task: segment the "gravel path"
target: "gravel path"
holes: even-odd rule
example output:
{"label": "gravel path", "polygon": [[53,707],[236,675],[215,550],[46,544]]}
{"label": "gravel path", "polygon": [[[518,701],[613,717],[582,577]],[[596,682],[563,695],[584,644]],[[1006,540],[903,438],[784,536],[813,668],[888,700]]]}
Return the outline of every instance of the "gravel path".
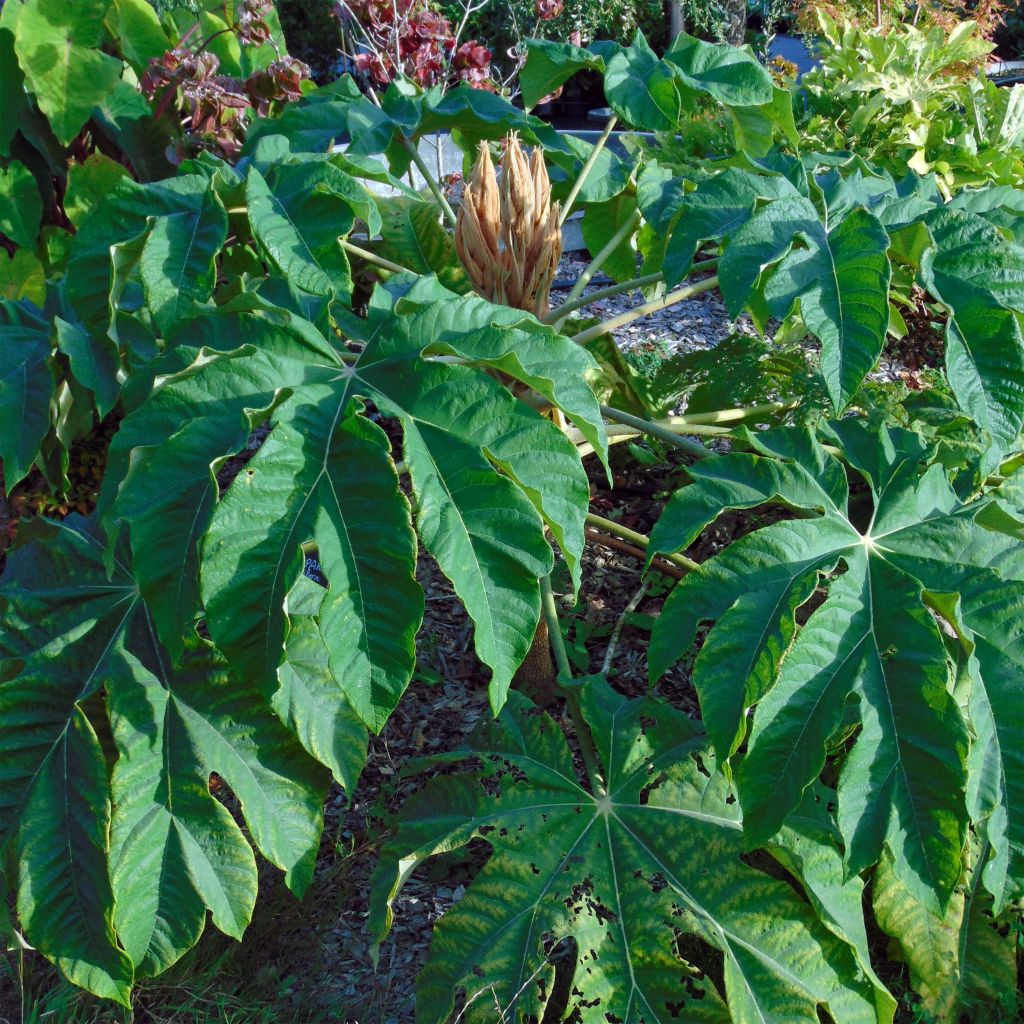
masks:
{"label": "gravel path", "polygon": [[[720,295],[715,289],[651,315],[613,332],[613,337],[623,351],[630,351],[648,343],[659,342],[668,353],[685,353],[710,348],[732,333],[733,326]],[[642,305],[647,299],[638,291],[602,299],[580,310],[577,315],[607,319]],[[588,260],[574,258],[579,254],[570,254],[562,258],[558,278],[574,282],[590,264]],[[756,330],[748,315],[743,314],[734,326],[738,332],[755,335]],[[553,292],[552,308],[565,300],[568,289]],[[584,295],[590,295],[604,287],[591,285],[584,290]]]}

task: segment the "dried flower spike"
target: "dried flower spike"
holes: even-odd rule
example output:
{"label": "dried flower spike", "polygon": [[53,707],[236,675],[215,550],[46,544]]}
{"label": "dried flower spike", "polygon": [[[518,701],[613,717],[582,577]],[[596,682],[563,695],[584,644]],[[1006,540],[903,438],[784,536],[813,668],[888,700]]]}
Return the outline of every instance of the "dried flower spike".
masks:
{"label": "dried flower spike", "polygon": [[466,187],[456,227],[456,250],[478,293],[491,301],[543,315],[548,311],[550,286],[561,255],[562,246],[558,204],[550,203],[550,184],[542,153],[536,148],[527,160],[516,134],[512,134],[506,139],[499,181],[486,143],[482,143],[471,181]]}

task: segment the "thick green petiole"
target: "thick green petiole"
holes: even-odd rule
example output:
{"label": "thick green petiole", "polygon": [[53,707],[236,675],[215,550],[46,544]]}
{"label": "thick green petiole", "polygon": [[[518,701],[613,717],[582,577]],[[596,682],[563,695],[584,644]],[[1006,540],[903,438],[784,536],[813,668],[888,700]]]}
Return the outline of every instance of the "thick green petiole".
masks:
{"label": "thick green petiole", "polygon": [[542,611],[546,622],[549,640],[558,672],[560,690],[564,696],[590,780],[597,795],[605,794],[605,784],[592,737],[581,710],[577,688],[571,683],[572,671],[562,636],[550,575],[540,579]]}

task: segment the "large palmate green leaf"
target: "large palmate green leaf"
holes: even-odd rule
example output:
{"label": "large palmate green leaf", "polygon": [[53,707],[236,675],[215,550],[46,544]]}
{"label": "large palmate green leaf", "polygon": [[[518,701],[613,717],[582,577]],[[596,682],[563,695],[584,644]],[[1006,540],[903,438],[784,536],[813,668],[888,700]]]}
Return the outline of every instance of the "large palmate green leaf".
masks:
{"label": "large palmate green leaf", "polygon": [[[241,675],[272,684],[287,632],[284,601],[303,564],[303,544],[313,544],[330,585],[317,619],[333,670],[355,712],[372,729],[380,730],[411,677],[423,597],[413,577],[416,551],[407,502],[401,495],[386,433],[361,414],[367,400],[403,426],[403,458],[417,500],[417,530],[474,618],[476,650],[493,671],[492,700],[497,708],[527,650],[539,617],[538,578],[550,569],[551,552],[542,532],[546,521],[577,572],[588,493],[587,479],[574,447],[559,430],[482,371],[422,354],[453,355],[504,371],[563,408],[602,451],[605,441],[596,400],[582,379],[592,362],[584,352],[525,314],[447,292],[434,282],[424,302],[409,294],[398,313],[379,309],[365,326],[365,346],[357,357],[338,352],[308,322],[249,300],[211,312],[180,331],[188,350],[209,349],[178,372],[163,375],[151,400],[126,419],[111,456],[126,474],[109,512],[129,525],[144,592],[155,602],[161,636],[178,637],[199,603],[194,582],[202,539],[201,591],[211,635]],[[250,427],[269,416],[274,429],[217,505],[210,468],[243,447]]]}
{"label": "large palmate green leaf", "polygon": [[313,92],[302,100],[288,105],[280,117],[257,120],[246,133],[245,154],[253,153],[265,137],[283,135],[293,152],[325,153],[347,136],[353,140],[348,150],[361,155],[385,152],[392,138],[394,127],[386,113],[363,96],[353,79],[346,75],[336,82]]}
{"label": "large palmate green leaf", "polygon": [[186,174],[156,184],[141,185],[125,177],[114,185],[106,201],[80,227],[72,245],[66,278],[66,294],[81,322],[95,334],[107,334],[115,317],[125,282],[136,273],[151,314],[161,330],[170,330],[175,323],[194,314],[194,305],[211,297],[216,280],[214,261],[227,236],[227,214],[215,190],[215,182],[200,174]]}
{"label": "large palmate green leaf", "polygon": [[692,100],[700,93],[706,94],[728,107],[762,107],[772,102],[774,97],[774,86],[770,75],[747,47],[712,44],[680,32],[665,55],[665,61],[676,69],[684,96]]}
{"label": "large palmate green leaf", "polygon": [[777,175],[757,175],[735,168],[728,169],[707,179],[693,192],[686,192],[683,179],[674,176],[666,169],[648,163],[638,181],[638,201],[645,218],[663,240],[663,268],[666,284],[671,287],[677,284],[690,273],[694,257],[700,242],[720,243],[749,220],[758,201],[800,197],[800,192],[788,178]]}
{"label": "large palmate green leaf", "polygon": [[[623,700],[600,679],[585,683],[581,703],[601,759],[607,790],[594,796],[578,783],[570,749],[555,723],[515,693],[496,722],[482,725],[471,746],[482,768],[436,779],[407,803],[375,879],[370,922],[379,941],[391,922],[390,905],[406,877],[424,859],[482,837],[493,851],[464,898],[435,926],[430,956],[418,979],[417,1022],[447,1021],[458,993],[464,992],[466,1021],[577,1020],[580,1024],[756,1021],[803,1022],[816,1019],[816,1007],[845,1024],[892,1019],[892,1006],[861,967],[858,950],[838,939],[789,884],[746,861],[739,810],[696,724],[658,700]],[[859,901],[859,879],[845,889],[837,857],[815,853],[825,840],[812,829],[785,863],[794,885],[838,925]]]}
{"label": "large palmate green leaf", "polygon": [[[602,40],[585,49],[571,44],[537,40],[528,41],[527,60],[521,72],[521,86],[527,108],[534,105],[582,70],[604,72],[604,92],[615,113],[632,127],[655,131],[671,131],[678,127],[683,110],[691,108],[697,97],[704,94],[731,108],[761,108],[764,116],[773,115],[773,80],[748,49],[711,44],[680,33],[662,60],[657,57],[640,31],[628,47]],[[788,122],[792,123],[792,110],[789,106]]]}
{"label": "large palmate green leaf", "polygon": [[396,125],[406,137],[424,137],[440,131],[452,131],[466,152],[475,152],[480,141],[501,139],[510,131],[517,131],[525,142],[541,144],[545,149],[568,154],[571,150],[561,133],[543,120],[526,114],[505,97],[461,83],[457,88],[447,90],[437,85],[407,103],[402,97],[402,92],[393,85],[388,92],[398,100],[394,113]]}
{"label": "large palmate green leaf", "polygon": [[379,203],[381,213],[380,240],[372,246],[377,254],[413,273],[427,275],[434,274],[445,287],[460,294],[472,291],[472,284],[462,265],[456,252],[453,238],[445,229],[440,220],[440,211],[435,203],[400,197],[382,199]]}
{"label": "large palmate green leaf", "polygon": [[155,217],[139,256],[139,271],[149,311],[158,327],[165,332],[180,320],[188,318],[193,304],[207,299],[212,295],[216,279],[215,257],[225,242],[228,231],[228,218],[225,210],[214,190],[210,188],[195,197],[197,201],[181,211],[169,212],[164,216]]}
{"label": "large palmate green leaf", "polygon": [[98,127],[126,156],[139,180],[153,182],[172,175],[175,169],[169,160],[168,152],[172,147],[171,128],[166,119],[157,119],[144,96],[126,80],[119,80],[93,111],[93,119]]}
{"label": "large palmate green leaf", "polygon": [[[25,549],[10,554],[0,597],[0,711],[4,724],[0,737],[4,771],[0,780],[0,848],[10,852],[13,869],[8,879],[16,897],[16,912],[22,933],[33,946],[56,963],[72,982],[103,996],[127,1003],[133,973],[131,961],[118,945],[113,928],[114,899],[106,859],[111,810],[103,750],[84,706],[104,682],[96,670],[124,613],[116,606],[117,588],[60,592],[61,586],[76,582],[70,569],[60,573],[62,551],[38,550]],[[70,621],[48,622],[45,615],[61,602],[74,611]],[[56,601],[46,600],[46,584],[54,588]]]}
{"label": "large palmate green leaf", "polygon": [[[638,184],[639,205],[661,239],[653,252],[671,286],[688,274],[699,243],[721,244],[720,286],[731,314],[747,308],[762,328],[769,318],[800,314],[802,325],[822,341],[821,368],[836,410],[846,406],[880,355],[889,325],[893,299],[902,303],[915,274],[934,300],[949,311],[946,332],[946,376],[959,404],[997,443],[989,453],[989,470],[1015,441],[1024,423],[1024,341],[1020,321],[1024,303],[1024,255],[1019,245],[1007,238],[1021,201],[1014,189],[966,193],[946,206],[929,182],[911,177],[899,183],[854,157],[807,156],[802,162],[776,154],[742,168],[732,167],[703,181],[690,193],[663,169],[646,167]],[[893,279],[891,261],[900,268]]]}
{"label": "large palmate green leaf", "polygon": [[[1011,912],[999,919],[992,912],[992,897],[981,887],[979,867],[973,866],[953,896],[944,915],[939,916],[912,898],[896,877],[890,857],[885,855],[874,874],[872,884],[873,911],[880,927],[898,941],[903,958],[909,965],[913,990],[921,996],[923,1009],[939,1024],[957,1024],[966,1018],[978,1024],[1012,1019],[1016,998],[1018,956]],[[972,854],[984,856],[985,851],[972,842]]]}
{"label": "large palmate green leaf", "polygon": [[735,143],[738,150],[753,157],[766,156],[772,149],[777,134],[781,134],[793,150],[800,151],[800,136],[796,123],[793,106],[793,96],[789,89],[781,86],[774,86],[771,101],[753,106],[734,106],[730,108]]}
{"label": "large palmate green leaf", "polygon": [[272,699],[274,708],[295,734],[304,748],[321,763],[328,767],[339,783],[350,793],[354,790],[367,757],[368,737],[366,729],[346,699],[330,669],[328,648],[320,632],[318,619],[325,594],[324,588],[303,575],[286,598],[286,612],[289,621],[286,656],[279,669],[279,688]]}
{"label": "large palmate green leaf", "polygon": [[950,209],[935,213],[927,220],[936,244],[924,254],[922,275],[930,291],[951,310],[946,329],[946,374],[962,408],[1006,450],[1016,440],[1024,421],[1024,333],[1021,315],[1024,311],[1024,249],[1003,237],[999,230],[979,215]]}
{"label": "large palmate green leaf", "polygon": [[[651,672],[655,677],[690,648],[702,620],[714,623],[694,665],[693,676],[710,736],[723,760],[747,743],[737,782],[749,841],[761,844],[777,831],[823,766],[832,741],[855,723],[861,727],[842,763],[838,789],[838,818],[850,870],[862,870],[889,848],[902,884],[920,901],[945,906],[961,872],[961,855],[967,822],[967,725],[950,692],[951,670],[935,609],[958,608],[964,634],[978,628],[977,691],[994,710],[1016,699],[1016,674],[1005,670],[1020,640],[985,613],[1006,585],[989,563],[997,544],[985,526],[987,500],[963,506],[938,463],[921,472],[926,447],[917,435],[887,427],[876,432],[853,420],[831,427],[829,438],[870,493],[871,507],[851,498],[843,465],[805,432],[786,429],[748,437],[752,451],[704,461],[690,469],[695,482],[674,494],[652,536],[652,551],[685,549],[724,509],[750,509],[772,501],[802,511],[801,515],[752,531],[690,574],[671,595],[652,635]],[[987,813],[997,806],[1019,836],[1024,805],[1013,777],[1017,754],[1007,751],[995,772]],[[1007,742],[1019,733],[1019,711],[1010,709],[1002,724]],[[814,597],[812,612],[799,629],[796,611]],[[757,705],[748,735],[746,708]]]}
{"label": "large palmate green leaf", "polygon": [[50,404],[57,384],[51,361],[52,347],[50,323],[32,303],[0,301],[0,463],[3,469],[5,487],[8,493],[26,476],[39,455],[40,447],[50,428]]}
{"label": "large palmate green leaf", "polygon": [[878,219],[864,208],[822,218],[809,199],[800,196],[772,201],[757,211],[730,236],[720,263],[721,291],[732,316],[750,305],[762,321],[768,316],[785,317],[797,304],[806,327],[822,341],[821,369],[837,412],[845,407],[881,354],[889,321],[888,290],[891,270],[888,257],[889,237]]}
{"label": "large palmate green leaf", "polygon": [[[437,301],[431,279],[423,279],[401,298],[396,307],[402,313],[421,311],[418,325],[427,341],[426,352],[465,358],[504,373],[525,384],[552,405],[566,412],[606,466],[607,440],[598,402],[586,379],[593,366],[592,357],[581,349],[563,344],[553,330],[518,311],[484,302],[471,295],[455,300],[448,296]],[[560,494],[552,487],[541,486],[545,474],[520,463],[507,462],[507,469],[532,497],[565,556],[575,587],[579,586],[586,499],[577,477]],[[499,454],[494,449],[489,453],[492,460]]]}
{"label": "large palmate green leaf", "polygon": [[35,248],[42,215],[42,202],[35,179],[29,170],[18,161],[12,161],[8,167],[0,170],[0,231],[18,246],[31,250]]}
{"label": "large palmate green leaf", "polygon": [[971,651],[966,668],[971,681],[968,710],[974,737],[969,764],[968,808],[979,831],[986,836],[992,857],[978,864],[977,872],[1002,911],[1009,894],[1019,887],[1024,876],[1024,739],[1024,700],[1021,695],[1024,664],[1024,585],[1019,568],[998,563],[998,575],[992,571],[977,571],[960,586],[961,629]]}
{"label": "large palmate green leaf", "polygon": [[[637,207],[635,198],[624,192],[609,201],[590,205],[586,208],[581,224],[583,240],[589,252],[594,253],[602,252],[621,230],[625,229],[636,213]],[[636,273],[636,253],[631,232],[604,259],[602,267],[615,281],[629,281]]]}
{"label": "large palmate green leaf", "polygon": [[588,160],[593,160],[589,173],[583,180],[574,200],[574,208],[607,202],[628,189],[635,166],[635,160],[620,155],[607,146],[595,153],[596,145],[566,134],[565,140],[572,151],[571,155],[550,151],[546,155],[550,163],[548,168],[552,186],[552,198],[564,203],[580,178],[581,170]]}
{"label": "large palmate green leaf", "polygon": [[552,94],[575,74],[583,70],[603,72],[604,61],[600,53],[572,44],[537,38],[527,40],[527,58],[519,74],[519,82],[525,106],[529,111],[543,99]]}
{"label": "large palmate green leaf", "polygon": [[362,94],[352,78],[345,77],[288,105],[280,116],[256,122],[248,132],[244,152],[251,155],[267,136],[284,136],[293,153],[326,153],[338,142],[346,142],[345,155],[356,157],[388,153],[392,172],[403,175],[411,159],[401,139],[415,140],[441,132],[452,132],[466,151],[471,153],[482,139],[501,139],[508,131],[518,131],[525,142],[542,144],[546,150],[570,154],[572,150],[557,131],[540,119],[525,113],[504,97],[462,84],[448,89],[437,86],[412,96],[403,83],[392,83],[377,106]]}
{"label": "large palmate green leaf", "polygon": [[347,258],[338,241],[339,237],[348,233],[354,221],[353,200],[362,206],[368,203],[365,189],[345,172],[324,161],[277,166],[266,180],[255,167],[249,169],[246,190],[250,223],[262,250],[276,268],[300,287],[314,294],[333,294],[345,300],[351,295],[351,278]]}
{"label": "large palmate green leaf", "polygon": [[27,0],[18,17],[15,48],[26,82],[60,142],[66,145],[72,140],[92,114],[93,108],[104,100],[120,78],[122,62],[102,52],[100,46],[105,34],[103,20],[110,6],[110,0],[77,0],[73,4],[61,0]]}
{"label": "large palmate green leaf", "polygon": [[678,126],[683,109],[683,99],[674,67],[659,59],[639,32],[631,45],[625,48],[619,47],[607,56],[604,83],[606,96],[613,109],[625,122],[633,127],[656,131],[672,131]]}
{"label": "large palmate green leaf", "polygon": [[782,318],[799,312],[804,326],[822,341],[821,368],[835,407],[843,409],[879,358],[889,321],[890,239],[881,219],[884,202],[897,191],[891,177],[864,181],[860,165],[853,160],[843,176],[835,168],[811,179],[800,160],[777,155],[760,163],[763,173],[732,167],[703,181],[692,194],[681,191],[681,182],[664,174],[649,174],[640,195],[641,205],[666,240],[662,257],[666,282],[671,285],[688,275],[699,243],[721,244],[720,287],[732,315],[748,308],[762,329],[770,317]]}
{"label": "large palmate green leaf", "polygon": [[113,0],[106,15],[106,23],[111,35],[115,38],[125,59],[140,76],[146,72],[151,61],[162,57],[167,50],[173,47],[174,41],[169,39],[153,6],[145,0]]}
{"label": "large palmate green leaf", "polygon": [[[146,411],[127,416],[111,446],[101,509],[105,509],[131,461],[130,479],[117,495],[113,514],[130,521],[134,553],[133,566],[163,642],[176,654],[181,650],[181,639],[199,607],[198,545],[206,529],[217,492],[210,464],[244,448],[252,427],[275,404],[278,387],[288,385],[288,378],[268,384],[261,398],[251,380],[239,379],[234,393],[222,388],[205,394],[198,408],[203,415],[187,416],[179,403],[162,399],[159,392],[145,406]],[[335,356],[332,348],[303,321],[252,297],[222,306],[188,322],[170,338],[172,351],[156,364],[153,370],[182,371],[203,347],[230,351],[251,344],[272,359],[279,353],[288,360],[293,350],[303,355],[310,348],[328,362]],[[175,487],[166,487],[166,463],[174,465]],[[194,403],[201,392],[189,396]]]}
{"label": "large palmate green leaf", "polygon": [[[132,979],[165,969],[197,941],[209,912],[216,926],[239,938],[252,912],[257,882],[254,855],[237,822],[209,790],[212,772],[232,788],[253,841],[299,894],[308,886],[319,841],[326,774],[304,752],[255,687],[231,676],[211,647],[193,634],[178,665],[172,667],[120,548],[109,577],[104,565],[105,541],[91,522],[73,519],[61,524],[36,522],[25,530],[29,543],[11,553],[0,594],[0,704],[5,726],[0,738],[5,768],[0,784],[0,844],[11,844],[18,919],[28,941],[61,967],[72,981],[98,994],[126,1001]],[[111,775],[93,724],[108,713],[118,756]]]}

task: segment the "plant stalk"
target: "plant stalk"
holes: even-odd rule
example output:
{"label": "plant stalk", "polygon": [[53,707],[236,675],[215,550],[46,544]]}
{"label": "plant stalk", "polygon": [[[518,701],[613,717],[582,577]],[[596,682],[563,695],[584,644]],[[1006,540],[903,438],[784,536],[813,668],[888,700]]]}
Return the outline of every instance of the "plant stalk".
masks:
{"label": "plant stalk", "polygon": [[457,223],[457,217],[445,196],[438,182],[434,180],[425,161],[414,143],[400,132],[397,134],[439,205],[448,224],[454,230]]}
{"label": "plant stalk", "polygon": [[542,578],[540,582],[542,605],[548,627],[551,646],[555,662],[559,674],[571,679],[572,671],[558,622],[557,607],[555,601],[550,575]]}
{"label": "plant stalk", "polygon": [[709,457],[711,453],[700,443],[681,436],[668,427],[659,424],[607,406],[601,405],[601,412],[606,418],[635,428],[639,431],[657,437],[668,445],[681,449],[694,458],[701,459]]}
{"label": "plant stalk", "polygon": [[[645,551],[649,550],[650,538],[619,523],[589,512],[586,517],[586,523],[595,528],[628,541]],[[692,571],[699,568],[700,564],[682,554],[674,553],[659,553],[660,558],[688,571]]]}
{"label": "plant stalk", "polygon": [[661,298],[642,305],[594,326],[574,336],[572,340],[582,345],[595,338],[611,332],[636,320],[640,319],[717,287],[720,281],[717,275],[671,292]]}
{"label": "plant stalk", "polygon": [[[717,436],[731,433],[730,427],[708,424],[675,423],[673,419],[652,421],[676,434],[700,436]],[[606,435],[612,443],[641,436],[646,432],[637,428],[623,424],[612,424],[606,427]]]}
{"label": "plant stalk", "polygon": [[540,319],[544,323],[550,323],[563,318],[569,313],[605,298],[608,298],[659,282],[663,276],[661,271],[622,283],[612,285],[594,292],[589,295],[579,297],[571,301],[566,301]]}
{"label": "plant stalk", "polygon": [[679,416],[669,417],[664,423],[671,426],[679,426],[707,424],[719,424],[738,421],[762,415],[769,415],[790,410],[797,407],[799,403],[791,402],[772,402],[753,406],[722,410],[703,413],[683,414]]}
{"label": "plant stalk", "polygon": [[[614,424],[606,426],[606,435],[609,446],[642,437],[645,432],[623,424]],[[729,435],[731,431],[730,427],[700,424],[681,426],[671,426],[667,428],[685,434],[697,436],[713,436]],[[571,428],[565,432],[576,446],[581,459],[595,452],[594,448],[578,430]],[[663,421],[659,421],[659,425],[665,425]]]}
{"label": "plant stalk", "polygon": [[[664,278],[660,271],[619,284],[615,284],[598,290],[587,295],[581,295],[571,301],[568,299],[540,320],[546,324],[563,319],[568,314],[595,302],[657,283]],[[711,270],[719,264],[719,258],[715,257],[693,265],[691,273]]]}
{"label": "plant stalk", "polygon": [[344,250],[358,256],[366,261],[392,273],[411,274],[411,271],[370,251],[357,246],[343,238],[339,238],[339,243]]}
{"label": "plant stalk", "polygon": [[588,267],[581,275],[566,298],[566,302],[559,310],[561,317],[556,325],[556,329],[561,327],[562,320],[566,314],[564,306],[574,301],[580,297],[594,275],[622,242],[633,234],[641,219],[641,213],[637,209],[620,227],[593,259]]}
{"label": "plant stalk", "polygon": [[563,225],[571,213],[574,203],[594,166],[618,120],[617,115],[613,114],[609,119],[600,137],[583,165],[560,214],[559,226]]}
{"label": "plant stalk", "polygon": [[[680,415],[652,421],[643,421],[679,434],[714,436],[730,434],[733,428],[725,425],[764,415],[770,415],[796,408],[798,403],[776,402],[741,408]],[[605,428],[609,444],[619,443],[639,436],[650,431],[622,423],[617,423]],[[570,428],[566,432],[583,457],[594,452],[594,448],[577,429]]]}
{"label": "plant stalk", "polygon": [[[581,711],[578,693],[571,685],[561,685],[586,767],[595,790],[600,796],[605,792],[604,783],[592,737]],[[542,610],[547,623],[549,639],[560,679],[567,684],[573,675],[562,635],[550,575],[546,575],[540,579]]]}

